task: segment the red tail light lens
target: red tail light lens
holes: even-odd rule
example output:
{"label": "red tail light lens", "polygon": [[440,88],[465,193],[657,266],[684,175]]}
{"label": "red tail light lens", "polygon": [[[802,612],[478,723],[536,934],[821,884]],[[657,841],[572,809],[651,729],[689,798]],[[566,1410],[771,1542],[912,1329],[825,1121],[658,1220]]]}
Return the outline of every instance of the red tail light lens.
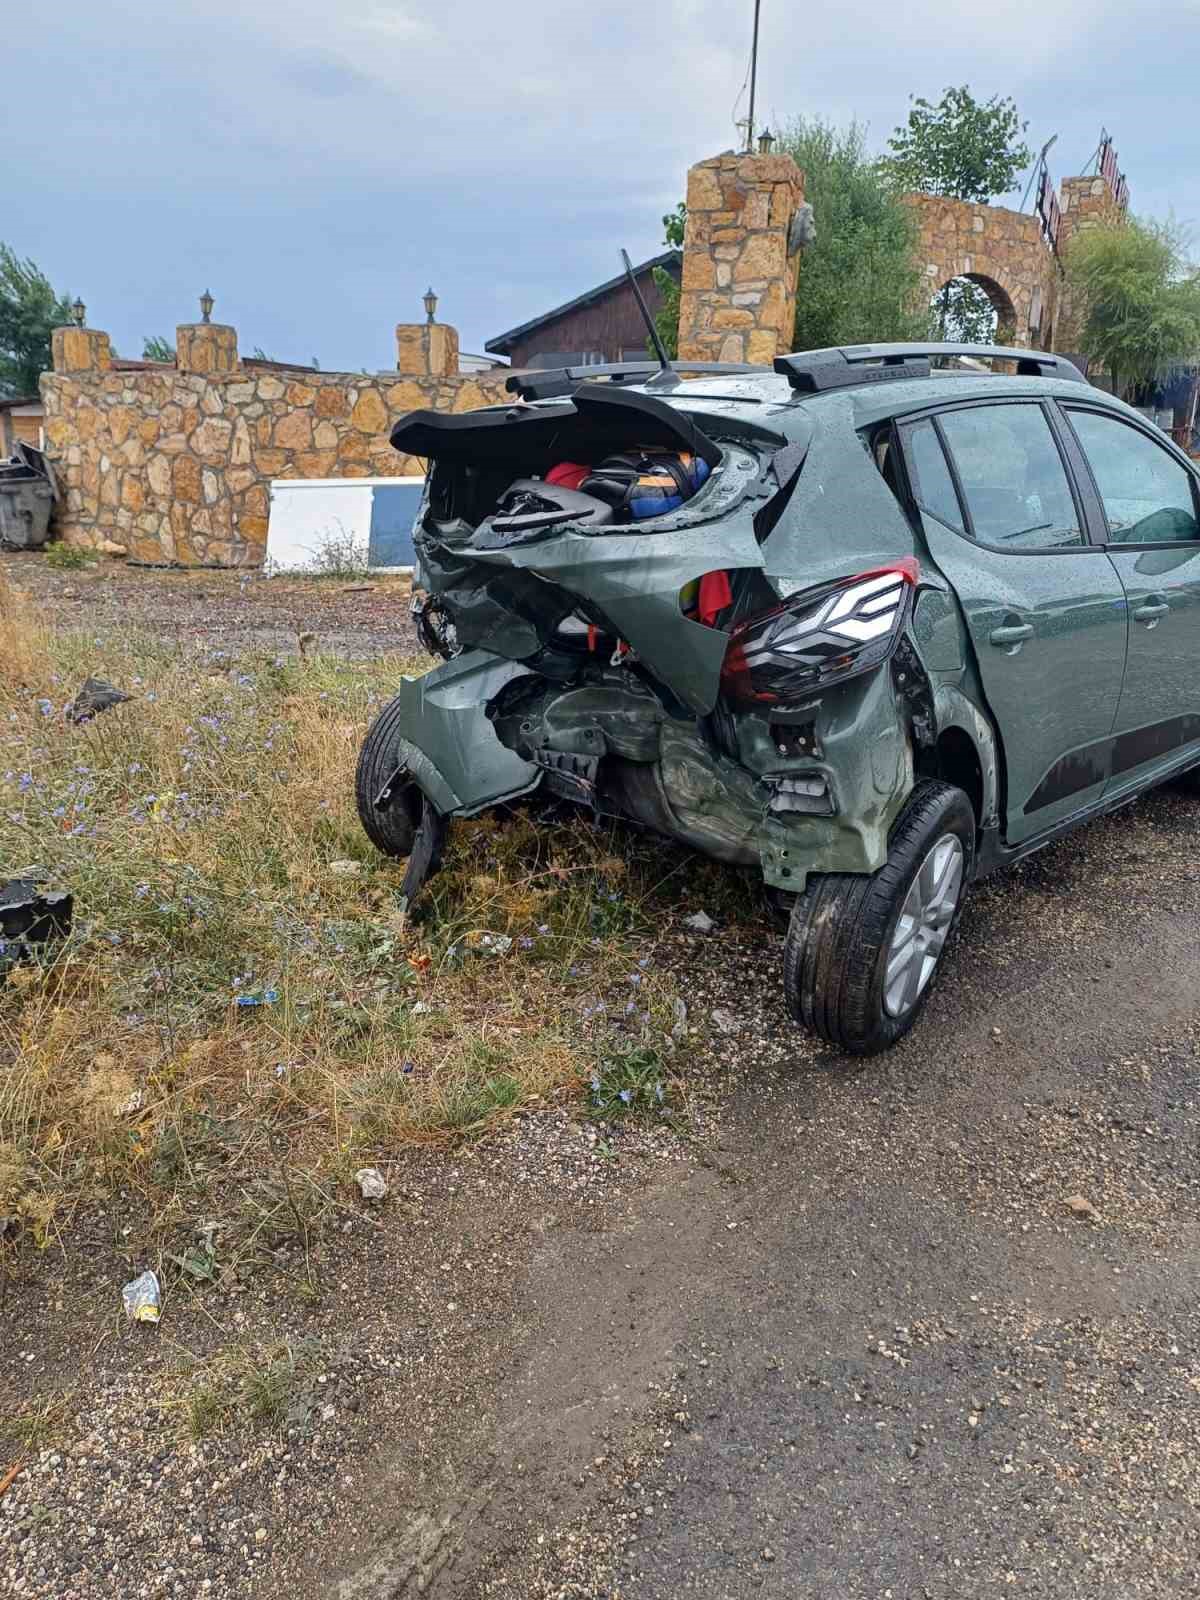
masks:
{"label": "red tail light lens", "polygon": [[906,622],[919,571],[916,559],[906,558],[891,565],[806,591],[764,614],[735,626],[721,676],[727,697],[745,704],[784,705],[880,665],[890,657]]}

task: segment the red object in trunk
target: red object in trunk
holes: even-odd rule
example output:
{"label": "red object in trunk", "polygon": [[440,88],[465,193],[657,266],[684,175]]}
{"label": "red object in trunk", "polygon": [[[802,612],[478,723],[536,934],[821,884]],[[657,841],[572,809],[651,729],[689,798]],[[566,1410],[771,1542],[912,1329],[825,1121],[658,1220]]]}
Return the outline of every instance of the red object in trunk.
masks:
{"label": "red object in trunk", "polygon": [[556,464],[546,475],[546,483],[577,491],[583,482],[590,474],[592,470],[591,465],[567,461]]}

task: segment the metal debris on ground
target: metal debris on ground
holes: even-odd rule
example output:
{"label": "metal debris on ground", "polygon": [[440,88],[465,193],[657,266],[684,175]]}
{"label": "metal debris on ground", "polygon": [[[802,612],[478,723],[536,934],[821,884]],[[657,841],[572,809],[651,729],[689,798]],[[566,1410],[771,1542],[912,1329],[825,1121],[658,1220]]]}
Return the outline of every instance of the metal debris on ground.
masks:
{"label": "metal debris on ground", "polygon": [[133,697],[100,678],[89,676],[67,706],[65,712],[68,721],[76,725],[87,723],[98,713],[121,703],[129,702]]}
{"label": "metal debris on ground", "polygon": [[388,1190],[387,1182],[377,1168],[364,1168],[359,1170],[354,1174],[363,1199],[370,1200],[380,1200],[386,1197]]}
{"label": "metal debris on ground", "polygon": [[715,924],[712,918],[702,909],[685,919],[684,925],[701,933],[708,933],[713,931]]}
{"label": "metal debris on ground", "polygon": [[44,874],[32,867],[19,876],[0,884],[0,973],[20,961],[32,959],[38,949],[67,936],[71,930],[73,910],[73,895],[64,891],[52,891],[44,888]]}
{"label": "metal debris on ground", "polygon": [[329,870],[333,875],[341,877],[357,877],[363,875],[364,867],[362,862],[352,859],[340,859],[330,863]]}
{"label": "metal debris on ground", "polygon": [[122,1291],[122,1299],[127,1318],[131,1320],[158,1323],[161,1313],[161,1299],[158,1278],[154,1271],[148,1269],[138,1277],[125,1285]]}

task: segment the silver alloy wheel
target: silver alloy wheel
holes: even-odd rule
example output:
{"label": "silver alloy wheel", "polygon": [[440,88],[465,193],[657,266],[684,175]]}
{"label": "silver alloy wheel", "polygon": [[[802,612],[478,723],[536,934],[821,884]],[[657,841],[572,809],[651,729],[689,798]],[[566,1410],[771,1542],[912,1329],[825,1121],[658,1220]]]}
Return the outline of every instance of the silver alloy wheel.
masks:
{"label": "silver alloy wheel", "polygon": [[906,896],[889,946],[884,983],[884,1007],[890,1017],[900,1018],[913,1008],[933,975],[952,922],[962,890],[965,850],[955,834],[945,834],[934,843],[922,862]]}

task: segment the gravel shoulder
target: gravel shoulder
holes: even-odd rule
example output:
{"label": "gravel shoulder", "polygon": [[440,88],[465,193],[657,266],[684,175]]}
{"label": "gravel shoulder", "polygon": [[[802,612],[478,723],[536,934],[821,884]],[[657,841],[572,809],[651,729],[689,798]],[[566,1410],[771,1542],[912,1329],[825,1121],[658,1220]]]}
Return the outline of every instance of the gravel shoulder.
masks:
{"label": "gravel shoulder", "polygon": [[36,553],[0,553],[0,565],[11,579],[45,606],[48,618],[61,626],[104,628],[132,623],[168,641],[219,648],[295,654],[303,637],[307,646],[356,660],[393,652],[413,654],[419,650],[408,611],[411,583],[407,577],[336,578],[266,577],[257,572],[137,569],[118,561],[101,560],[92,568],[58,571]]}
{"label": "gravel shoulder", "polygon": [[[158,1329],[126,1325],[118,1303],[139,1226],[135,1196],[79,1220],[67,1255],[47,1251],[0,1286],[0,1477],[0,1587],[19,1596],[198,1595],[395,1600],[399,1597],[802,1597],[1182,1597],[1195,1593],[1200,1497],[1200,1273],[1196,799],[1165,790],[978,887],[923,1023],[894,1053],[865,1067],[818,1046],[788,1025],[778,995],[779,935],[750,929],[664,927],[653,960],[685,974],[692,1018],[728,1013],[729,1032],[707,1027],[695,1062],[696,1138],[632,1131],[610,1143],[563,1112],[537,1114],[451,1156],[414,1152],[390,1168],[387,1201],[353,1206],[307,1260],[294,1250],[235,1295],[174,1292]],[[120,575],[91,602],[61,595],[77,576],[41,570],[49,604],[129,608],[156,628],[210,627],[236,647],[284,625],[236,575]],[[291,1351],[282,1417],[190,1441],[181,1404],[241,1352],[261,1365]],[[316,599],[288,598],[290,637],[316,628],[353,650],[407,649],[404,608],[368,621],[377,594],[339,596],[324,582]],[[18,1450],[13,1419],[43,1423]]]}

